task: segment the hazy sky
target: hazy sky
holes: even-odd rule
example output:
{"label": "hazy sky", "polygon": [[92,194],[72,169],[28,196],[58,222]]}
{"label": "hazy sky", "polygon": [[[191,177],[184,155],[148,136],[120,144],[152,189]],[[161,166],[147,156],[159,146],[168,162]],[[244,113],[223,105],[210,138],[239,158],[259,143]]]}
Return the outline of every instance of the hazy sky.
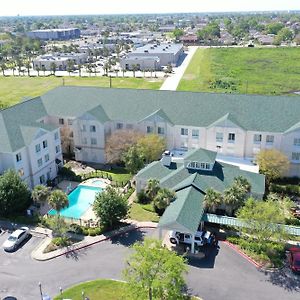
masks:
{"label": "hazy sky", "polygon": [[137,13],[157,13],[180,12],[211,12],[234,11],[248,11],[271,10],[300,10],[300,0],[211,0],[0,0],[0,16],[30,15],[55,15],[78,14],[114,14]]}

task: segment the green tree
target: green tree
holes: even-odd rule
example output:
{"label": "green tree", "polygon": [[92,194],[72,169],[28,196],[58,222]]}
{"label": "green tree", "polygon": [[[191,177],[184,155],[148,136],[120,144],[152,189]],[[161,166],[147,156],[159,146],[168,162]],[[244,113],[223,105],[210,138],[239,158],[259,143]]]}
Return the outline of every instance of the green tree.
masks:
{"label": "green tree", "polygon": [[283,176],[288,171],[289,167],[289,161],[287,156],[278,150],[274,149],[264,149],[266,150],[262,150],[257,154],[256,159],[256,161],[259,166],[259,171],[266,176],[266,181],[269,186],[269,183]]}
{"label": "green tree", "polygon": [[161,214],[162,214],[165,209],[170,205],[171,201],[175,199],[175,192],[166,188],[161,188],[156,195],[153,200],[153,205],[156,210]]}
{"label": "green tree", "polygon": [[117,190],[110,186],[108,186],[104,191],[96,195],[96,198],[94,202],[93,209],[98,218],[99,216],[101,226],[107,229],[112,229],[116,225],[123,219],[127,217],[129,211],[129,207],[127,199],[120,194]]}
{"label": "green tree", "polygon": [[69,203],[67,195],[62,191],[60,190],[55,190],[53,191],[52,191],[48,198],[48,202],[51,207],[57,211],[58,215],[59,215],[61,210],[66,207],[67,207]]}
{"label": "green tree", "polygon": [[7,70],[7,64],[5,62],[1,62],[0,66],[3,76],[5,76],[5,70]]}
{"label": "green tree", "polygon": [[282,23],[278,23],[279,22],[275,23],[272,23],[268,24],[266,28],[267,32],[267,33],[271,34],[275,34],[276,35],[283,27],[284,29],[284,25]]}
{"label": "green tree", "polygon": [[67,61],[67,70],[69,74],[69,77],[71,73],[74,69],[74,61],[70,59]]}
{"label": "green tree", "polygon": [[291,41],[293,39],[294,35],[292,31],[288,28],[283,28],[278,32],[277,37],[282,41]]}
{"label": "green tree", "polygon": [[285,220],[284,212],[278,204],[278,202],[271,199],[266,200],[268,201],[258,201],[250,197],[246,202],[244,206],[238,211],[237,216],[241,221],[245,223],[245,227],[241,227],[241,231],[251,235],[261,243],[267,242],[271,239],[276,239],[281,240],[286,238],[286,233],[283,226],[277,224],[284,224]]}
{"label": "green tree", "polygon": [[181,29],[178,28],[174,30],[173,33],[174,36],[176,40],[179,40],[180,37],[184,35],[184,31]]}
{"label": "green tree", "polygon": [[147,164],[148,163],[160,159],[163,152],[166,148],[166,142],[164,138],[156,134],[147,134],[139,139],[137,142],[138,147],[140,148],[143,153],[144,156]]}
{"label": "green tree", "polygon": [[42,204],[46,203],[50,194],[50,188],[43,185],[36,185],[32,191],[31,194],[31,196],[34,202]]}
{"label": "green tree", "polygon": [[16,172],[12,170],[7,170],[4,174],[0,176],[0,216],[6,217],[10,215],[15,214],[23,213],[26,208],[30,205],[30,193],[25,183],[24,183]]}
{"label": "green tree", "polygon": [[36,68],[35,68],[38,74],[39,77],[40,74],[41,69],[40,68],[37,64]]}
{"label": "green tree", "polygon": [[151,300],[154,299],[185,299],[182,293],[186,286],[184,278],[184,273],[186,273],[187,269],[184,258],[162,246],[162,241],[151,239],[145,239],[144,243],[136,243],[133,247],[134,253],[129,258],[127,262],[127,266],[123,273],[124,274],[124,278],[128,283],[128,288],[131,299],[138,299],[136,300],[147,299]]}
{"label": "green tree", "polygon": [[124,154],[122,160],[124,161],[126,169],[132,174],[134,174],[144,167],[144,156],[143,154],[137,146],[138,145],[132,145]]}
{"label": "green tree", "polygon": [[47,224],[52,231],[52,235],[58,237],[66,237],[66,234],[69,228],[69,227],[64,220],[64,219],[59,217],[59,215],[55,215],[47,220]]}
{"label": "green tree", "polygon": [[211,188],[210,188],[206,190],[206,193],[204,197],[204,204],[206,209],[210,212],[215,213],[216,210],[218,206],[222,204],[223,200],[222,198],[222,194],[218,192]]}
{"label": "green tree", "polygon": [[155,179],[149,179],[145,188],[145,195],[152,201],[153,201],[157,194],[160,189],[160,185],[159,180]]}
{"label": "green tree", "polygon": [[29,60],[27,60],[25,64],[25,68],[26,66],[28,76],[30,76],[30,70],[31,64]]}
{"label": "green tree", "polygon": [[53,61],[50,65],[50,69],[53,75],[55,75],[56,69],[57,67],[55,63]]}

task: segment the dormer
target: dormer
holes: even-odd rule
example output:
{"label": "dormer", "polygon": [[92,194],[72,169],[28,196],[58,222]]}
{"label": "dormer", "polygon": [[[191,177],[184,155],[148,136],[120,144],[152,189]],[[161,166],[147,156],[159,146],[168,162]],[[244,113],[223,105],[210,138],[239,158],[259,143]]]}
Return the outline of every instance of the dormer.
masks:
{"label": "dormer", "polygon": [[186,156],[184,158],[184,164],[186,168],[194,170],[211,171],[212,171],[213,168],[215,163],[216,155],[217,153],[215,152],[203,149],[196,149],[188,152]]}

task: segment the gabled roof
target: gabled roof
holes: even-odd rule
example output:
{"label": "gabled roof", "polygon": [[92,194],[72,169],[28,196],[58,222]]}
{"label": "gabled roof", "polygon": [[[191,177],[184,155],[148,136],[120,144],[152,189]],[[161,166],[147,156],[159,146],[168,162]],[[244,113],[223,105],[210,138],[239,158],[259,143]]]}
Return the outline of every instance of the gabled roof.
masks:
{"label": "gabled roof", "polygon": [[300,122],[299,122],[295,124],[288,129],[284,132],[286,134],[292,132],[296,130],[299,130],[300,128]]}
{"label": "gabled roof", "polygon": [[39,137],[46,133],[47,131],[38,127],[30,126],[25,126],[21,125],[20,127],[23,138],[24,144],[27,145],[31,144],[34,139]]}
{"label": "gabled roof", "polygon": [[95,107],[88,111],[86,112],[96,118],[99,122],[103,124],[104,123],[111,120],[109,118],[101,105],[99,105]]}
{"label": "gabled roof", "polygon": [[214,164],[215,162],[216,157],[217,153],[213,151],[210,151],[205,149],[199,148],[201,149],[195,149],[188,151],[184,157],[184,161],[187,162],[195,161],[199,162],[210,163]]}
{"label": "gabled roof", "polygon": [[167,121],[169,124],[174,125],[173,123],[164,111],[165,110],[159,109],[147,116],[138,122],[141,122],[149,120],[154,121],[152,120],[158,121],[162,121],[160,120]]}
{"label": "gabled roof", "polygon": [[244,129],[242,125],[240,124],[239,123],[233,115],[232,113],[228,113],[223,116],[208,126],[208,128],[216,126],[224,126],[226,127],[237,126],[243,129]]}
{"label": "gabled roof", "polygon": [[166,209],[163,215],[160,219],[158,226],[161,227],[168,228],[182,232],[194,234],[197,230],[204,211],[204,203],[203,205],[204,194],[192,186],[176,192],[176,200],[171,203]]}

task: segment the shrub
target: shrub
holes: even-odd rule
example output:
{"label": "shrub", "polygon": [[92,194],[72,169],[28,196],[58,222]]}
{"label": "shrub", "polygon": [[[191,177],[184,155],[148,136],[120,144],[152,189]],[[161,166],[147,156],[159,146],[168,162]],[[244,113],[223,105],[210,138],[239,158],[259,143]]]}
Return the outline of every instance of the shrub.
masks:
{"label": "shrub", "polygon": [[69,242],[68,238],[64,237],[55,237],[57,238],[53,238],[52,241],[53,244],[59,247],[67,246],[69,243],[67,242]]}
{"label": "shrub", "polygon": [[146,204],[150,202],[150,199],[146,194],[144,190],[141,190],[137,195],[137,203],[144,204]]}
{"label": "shrub", "polygon": [[95,228],[89,228],[88,231],[88,235],[91,236],[96,236],[97,234]]}
{"label": "shrub", "polygon": [[89,228],[87,227],[83,227],[82,231],[83,235],[89,235]]}
{"label": "shrub", "polygon": [[69,231],[74,232],[76,234],[83,234],[83,229],[80,225],[76,224],[71,224],[70,227]]}

